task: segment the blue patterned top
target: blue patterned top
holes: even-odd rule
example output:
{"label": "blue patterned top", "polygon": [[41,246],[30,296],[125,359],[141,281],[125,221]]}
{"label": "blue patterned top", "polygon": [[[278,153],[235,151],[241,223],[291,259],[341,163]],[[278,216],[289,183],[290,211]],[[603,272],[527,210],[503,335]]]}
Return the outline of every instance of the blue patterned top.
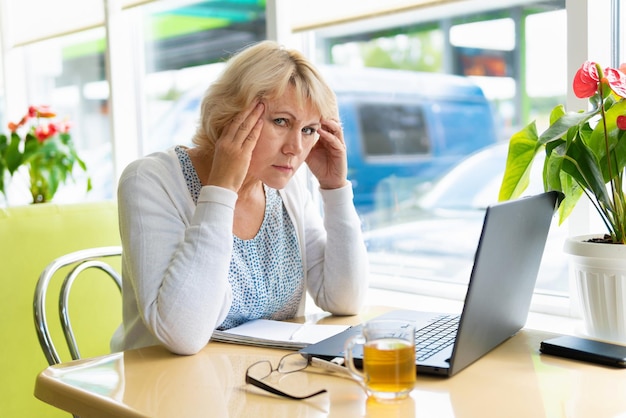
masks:
{"label": "blue patterned top", "polygon": [[[266,200],[265,214],[260,230],[254,238],[245,241],[233,235],[233,250],[228,277],[232,289],[233,299],[229,313],[218,329],[232,328],[250,320],[262,318],[280,320],[292,318],[296,313],[303,294],[304,274],[296,232],[278,191],[264,185]],[[179,146],[175,148],[189,190],[196,204],[202,186],[185,148]]]}

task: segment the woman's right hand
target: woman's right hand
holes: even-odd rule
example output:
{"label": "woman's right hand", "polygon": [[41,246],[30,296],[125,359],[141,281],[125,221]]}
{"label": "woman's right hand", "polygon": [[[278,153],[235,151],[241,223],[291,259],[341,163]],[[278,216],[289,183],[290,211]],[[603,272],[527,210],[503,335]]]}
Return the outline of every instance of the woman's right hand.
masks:
{"label": "woman's right hand", "polygon": [[261,132],[263,123],[264,103],[256,101],[245,110],[238,114],[224,130],[221,136],[216,142],[212,165],[207,184],[223,187],[238,192],[245,178],[250,164],[251,156]]}

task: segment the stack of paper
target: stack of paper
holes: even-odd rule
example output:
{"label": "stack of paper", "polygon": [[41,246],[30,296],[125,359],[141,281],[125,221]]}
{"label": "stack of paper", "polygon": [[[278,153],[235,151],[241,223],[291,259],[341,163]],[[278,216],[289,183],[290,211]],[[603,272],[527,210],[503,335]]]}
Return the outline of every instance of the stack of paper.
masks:
{"label": "stack of paper", "polygon": [[260,346],[297,350],[330,337],[350,327],[346,325],[304,324],[262,319],[247,322],[237,327],[222,331],[216,330],[210,340],[214,341],[247,345]]}

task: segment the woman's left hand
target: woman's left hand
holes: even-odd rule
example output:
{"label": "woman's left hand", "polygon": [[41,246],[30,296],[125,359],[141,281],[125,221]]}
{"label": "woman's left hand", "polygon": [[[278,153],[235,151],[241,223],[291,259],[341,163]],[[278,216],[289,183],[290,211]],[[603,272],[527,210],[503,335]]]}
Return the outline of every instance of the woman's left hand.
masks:
{"label": "woman's left hand", "polygon": [[348,183],[347,176],[347,159],[346,148],[343,136],[343,131],[339,122],[335,120],[321,120],[321,126],[317,131],[320,136],[318,140],[311,150],[306,160],[307,165],[317,179],[322,189],[334,189],[342,187]]}

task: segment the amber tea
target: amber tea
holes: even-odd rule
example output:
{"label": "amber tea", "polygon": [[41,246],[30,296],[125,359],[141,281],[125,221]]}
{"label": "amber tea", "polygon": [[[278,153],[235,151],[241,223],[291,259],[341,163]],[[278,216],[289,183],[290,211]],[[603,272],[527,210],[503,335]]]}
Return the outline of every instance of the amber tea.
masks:
{"label": "amber tea", "polygon": [[[362,385],[369,395],[381,399],[398,399],[406,397],[412,390],[416,380],[415,347],[414,339],[415,329],[413,325],[404,321],[382,320],[374,320],[365,324],[360,335],[353,336],[346,342],[345,353],[346,365],[352,376]],[[363,345],[363,371],[357,370],[354,364],[353,349],[356,344]]]}
{"label": "amber tea", "polygon": [[411,342],[405,340],[394,338],[386,338],[368,342],[364,346],[364,372],[367,377],[367,385],[372,391],[381,392],[408,392],[413,389],[416,379],[415,349]]}

